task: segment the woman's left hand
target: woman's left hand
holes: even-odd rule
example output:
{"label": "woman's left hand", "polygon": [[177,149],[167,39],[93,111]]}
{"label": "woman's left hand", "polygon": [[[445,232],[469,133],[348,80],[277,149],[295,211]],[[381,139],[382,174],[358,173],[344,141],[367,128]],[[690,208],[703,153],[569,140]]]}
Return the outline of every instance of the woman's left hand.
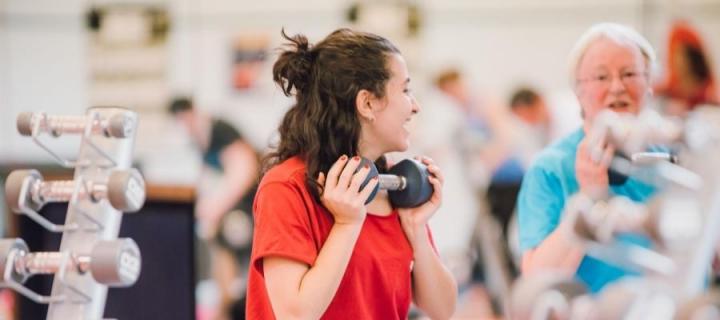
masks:
{"label": "woman's left hand", "polygon": [[434,189],[433,193],[429,200],[420,206],[413,208],[399,208],[398,211],[402,227],[410,243],[414,248],[417,241],[427,236],[426,227],[429,220],[435,213],[441,204],[442,198],[442,189],[444,178],[440,169],[431,158],[423,156],[415,158],[422,162],[427,168],[430,174],[428,178]]}

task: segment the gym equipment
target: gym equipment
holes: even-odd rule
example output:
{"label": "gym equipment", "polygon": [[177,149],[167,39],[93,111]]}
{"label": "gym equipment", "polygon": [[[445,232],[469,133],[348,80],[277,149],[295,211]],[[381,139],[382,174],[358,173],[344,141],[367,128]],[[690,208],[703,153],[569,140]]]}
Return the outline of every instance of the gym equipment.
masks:
{"label": "gym equipment", "polygon": [[[141,262],[140,252],[135,242],[128,238],[106,241],[98,241],[89,255],[75,254],[71,252],[39,252],[31,253],[23,239],[0,239],[0,271],[3,285],[12,288],[38,303],[45,303],[57,301],[80,301],[89,302],[91,298],[75,287],[67,279],[71,271],[80,276],[89,274],[99,283],[113,287],[127,287],[133,285],[139,277]],[[44,296],[29,289],[23,285],[31,275],[57,274],[56,281],[60,281],[66,288],[69,295],[62,293],[49,296]]]}
{"label": "gym equipment", "polygon": [[576,314],[585,308],[585,300],[589,299],[587,287],[580,282],[568,276],[550,273],[540,276],[519,278],[513,285],[510,301],[510,313],[509,318],[522,320],[549,319],[571,319]]}
{"label": "gym equipment", "polygon": [[231,211],[223,217],[218,231],[224,242],[234,249],[238,250],[245,249],[249,251],[251,247],[253,222],[252,223],[251,215],[239,209]]}
{"label": "gym equipment", "polygon": [[101,118],[98,113],[92,113],[87,116],[54,116],[43,113],[23,112],[18,115],[17,122],[17,128],[19,133],[24,136],[31,136],[40,132],[46,132],[56,137],[66,134],[80,134],[88,132],[95,134],[101,134],[107,137],[122,138],[129,137],[133,132],[133,127],[134,117],[127,113],[116,113],[109,117],[105,118]]}
{"label": "gym equipment", "polygon": [[677,319],[682,320],[712,320],[720,318],[720,292],[715,289],[689,300],[680,307],[677,314]]}
{"label": "gym equipment", "polygon": [[599,157],[604,147],[604,142],[609,142],[620,148],[616,151],[614,164],[608,168],[609,185],[623,185],[631,174],[628,170],[629,165],[622,166],[626,163],[636,165],[651,165],[660,160],[670,161],[673,163],[677,163],[677,156],[668,152],[648,152],[642,148],[648,145],[658,143],[666,143],[678,138],[681,134],[681,125],[674,119],[665,119],[649,107],[637,116],[626,114],[616,113],[606,109],[598,115],[589,136],[590,141],[588,148],[594,157]]}
{"label": "gym equipment", "polygon": [[[656,195],[644,204],[636,203],[627,198],[610,196],[606,199],[595,199],[579,193],[566,201],[563,217],[573,219],[573,234],[586,245],[586,254],[614,265],[641,272],[642,276],[633,281],[623,280],[609,284],[597,297],[588,300],[590,319],[717,319],[720,315],[717,293],[707,293],[708,272],[720,242],[720,172],[716,169],[720,158],[720,110],[716,107],[698,107],[683,120],[662,117],[651,111],[645,111],[637,116],[616,114],[608,110],[599,114],[595,125],[589,132],[589,150],[593,156],[601,152],[605,142],[613,143],[618,151],[630,156],[626,158],[614,157],[611,166],[622,174],[631,175],[638,180],[658,188]],[[654,244],[650,248],[616,240],[628,233],[643,234]],[[645,153],[654,144],[662,144],[677,153]],[[528,294],[530,300],[537,299],[553,288],[547,288]],[[549,319],[549,314],[540,314],[537,319]],[[581,316],[570,316],[574,319],[589,319]]]}
{"label": "gym equipment", "polygon": [[613,197],[607,201],[580,200],[586,196],[579,194],[571,197],[566,208],[566,212],[572,212],[575,216],[573,230],[578,237],[586,240],[608,244],[617,236],[623,233],[634,232],[645,234],[659,246],[667,250],[682,250],[688,246],[693,239],[693,235],[702,232],[702,215],[696,202],[692,200],[691,195],[683,192],[678,192],[666,195],[662,198],[655,198],[647,204],[636,203],[625,197]]}
{"label": "gym equipment", "polygon": [[664,284],[652,281],[648,281],[635,279],[625,279],[609,285],[604,289],[596,299],[591,312],[595,319],[646,319],[669,320],[673,319],[677,308],[677,304],[672,289]]}
{"label": "gym equipment", "polygon": [[370,170],[365,180],[361,186],[362,189],[372,178],[377,176],[379,180],[377,185],[364,204],[370,203],[376,195],[379,189],[383,189],[388,190],[391,204],[397,208],[411,208],[419,206],[429,200],[433,192],[433,188],[428,179],[430,175],[425,165],[416,160],[410,159],[406,159],[401,161],[392,167],[387,174],[380,174],[373,162],[366,158],[362,158],[358,170],[364,166],[369,166]]}
{"label": "gym equipment", "polygon": [[[91,181],[77,181],[73,180],[65,181],[44,181],[42,176],[37,170],[15,170],[8,176],[5,186],[6,201],[13,212],[23,213],[52,232],[62,232],[68,230],[76,230],[80,227],[76,224],[68,226],[53,224],[37,212],[47,203],[54,202],[76,202],[86,199],[96,203],[105,199],[116,209],[125,212],[137,212],[145,201],[145,190],[144,181],[138,170],[132,169],[130,170],[117,170],[112,172],[105,183],[99,183]],[[91,223],[97,224],[90,214],[80,209],[81,214]]]}
{"label": "gym equipment", "polygon": [[[678,162],[677,155],[670,152],[648,152],[650,151],[632,153],[632,156],[628,156],[620,150],[614,154],[614,160],[608,170],[609,184],[615,186],[625,184],[632,172],[627,169],[632,169],[632,166],[641,167],[652,166],[662,161],[666,161],[674,164]],[[617,167],[624,168],[621,173]]]}
{"label": "gym equipment", "polygon": [[[19,170],[11,172],[6,182],[5,197],[12,211],[26,215],[49,231],[62,233],[59,252],[46,252],[30,253],[23,239],[0,239],[0,270],[2,274],[0,285],[10,287],[35,302],[49,304],[47,319],[102,319],[108,286],[130,286],[137,280],[141,269],[141,259],[137,244],[129,238],[118,239],[123,210],[129,212],[139,211],[145,200],[145,183],[138,171],[130,168],[132,151],[137,125],[137,113],[126,109],[111,107],[94,107],[88,109],[85,116],[50,116],[43,113],[21,113],[17,119],[17,128],[21,135],[30,136],[35,143],[45,150],[62,166],[74,168],[74,179],[69,181],[45,181],[37,170]],[[77,160],[63,159],[39,139],[44,133],[56,138],[64,135],[78,134],[82,137]],[[38,274],[55,274],[51,295],[40,295],[22,284],[29,277]],[[54,224],[37,212],[45,205],[54,202],[69,202],[64,224]]]}

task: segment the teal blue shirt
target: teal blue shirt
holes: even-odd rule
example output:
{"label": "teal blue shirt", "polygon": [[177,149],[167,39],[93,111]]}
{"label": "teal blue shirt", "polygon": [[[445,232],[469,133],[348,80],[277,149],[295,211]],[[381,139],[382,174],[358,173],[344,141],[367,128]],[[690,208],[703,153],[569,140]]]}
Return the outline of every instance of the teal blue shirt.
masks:
{"label": "teal blue shirt", "polygon": [[[550,146],[541,152],[525,174],[518,200],[518,218],[521,250],[525,252],[538,246],[558,225],[567,199],[579,191],[579,187],[575,173],[575,163],[577,147],[584,136],[584,130],[580,129]],[[585,256],[577,270],[576,277],[586,283],[592,292],[598,292],[608,283],[627,275],[636,273],[607,263],[589,256]],[[625,196],[637,202],[646,202],[653,194],[656,189],[630,177],[625,184],[618,186],[610,186],[610,196]],[[648,247],[650,243],[647,238],[639,236],[629,236],[620,240]]]}

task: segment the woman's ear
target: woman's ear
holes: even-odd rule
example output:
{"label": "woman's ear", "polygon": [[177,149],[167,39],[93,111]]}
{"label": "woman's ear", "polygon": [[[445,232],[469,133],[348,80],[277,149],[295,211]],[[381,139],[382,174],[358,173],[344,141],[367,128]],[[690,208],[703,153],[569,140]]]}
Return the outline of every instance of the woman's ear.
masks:
{"label": "woman's ear", "polygon": [[373,104],[374,95],[367,90],[363,89],[358,92],[356,99],[356,106],[358,114],[361,118],[371,122],[373,121],[375,116],[373,111],[373,107],[372,102]]}

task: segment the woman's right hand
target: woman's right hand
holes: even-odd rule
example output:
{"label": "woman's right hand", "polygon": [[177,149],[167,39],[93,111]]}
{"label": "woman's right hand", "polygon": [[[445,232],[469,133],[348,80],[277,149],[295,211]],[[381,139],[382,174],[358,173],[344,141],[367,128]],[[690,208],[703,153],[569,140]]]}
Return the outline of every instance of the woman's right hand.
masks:
{"label": "woman's right hand", "polygon": [[328,172],[327,177],[321,172],[317,181],[324,188],[321,197],[322,204],[327,208],[334,217],[336,224],[361,224],[363,223],[367,213],[365,205],[365,201],[378,183],[378,177],[373,177],[361,191],[360,187],[367,176],[370,170],[368,165],[355,172],[361,162],[361,158],[357,156],[350,159],[344,154],[334,163]]}

